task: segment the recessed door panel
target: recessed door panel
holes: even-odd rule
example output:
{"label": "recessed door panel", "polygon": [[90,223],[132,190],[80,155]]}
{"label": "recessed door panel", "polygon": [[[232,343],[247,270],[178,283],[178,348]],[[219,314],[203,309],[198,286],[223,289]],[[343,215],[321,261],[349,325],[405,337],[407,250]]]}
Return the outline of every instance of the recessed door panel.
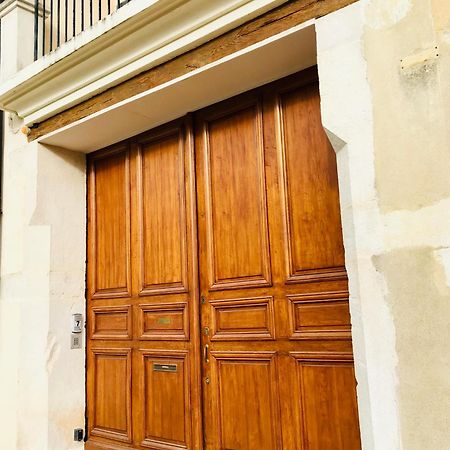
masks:
{"label": "recessed door panel", "polygon": [[154,136],[148,141],[141,142],[139,146],[141,188],[140,193],[141,259],[141,294],[157,294],[163,292],[187,292],[187,238],[185,178],[184,141],[180,134],[182,130],[175,128],[168,130],[160,136]]}
{"label": "recessed door panel", "polygon": [[279,136],[279,148],[282,159],[282,178],[283,182],[287,280],[294,282],[306,280],[316,277],[345,277],[342,237],[339,204],[339,197],[335,154],[321,124],[320,111],[320,101],[316,83],[300,87],[294,87],[290,90],[279,92],[277,100],[277,124]]}
{"label": "recessed door panel", "polygon": [[90,294],[97,298],[104,297],[125,297],[130,295],[130,209],[129,153],[126,146],[119,146],[109,158],[94,158],[91,168],[90,184],[92,196],[91,201],[92,208],[90,218],[92,226],[90,243],[92,247],[91,253],[93,268],[93,274]]}
{"label": "recessed door panel", "polygon": [[143,404],[142,408],[144,413],[145,435],[141,445],[151,448],[165,446],[162,448],[190,448],[190,404],[189,381],[189,370],[186,353],[142,351],[143,364],[142,371],[144,389],[141,396]]}
{"label": "recessed door panel", "polygon": [[201,129],[204,151],[202,163],[205,167],[205,208],[207,232],[205,237],[208,248],[208,267],[210,288],[214,289],[233,288],[258,285],[266,285],[270,283],[270,271],[264,165],[264,153],[262,137],[262,113],[260,105],[256,103],[236,110],[225,111],[217,116],[212,115],[202,125]]}
{"label": "recessed door panel", "polygon": [[257,297],[255,298],[238,298],[230,300],[229,299],[210,301],[211,309],[211,340],[231,340],[275,339],[273,297]]}
{"label": "recessed door panel", "polygon": [[306,354],[302,355],[293,355],[297,362],[298,381],[299,385],[302,415],[303,441],[304,447],[311,450],[352,450],[360,448],[360,442],[356,398],[356,391],[354,371],[351,356],[341,355],[326,355],[316,354],[310,355]]}
{"label": "recessed door panel", "polygon": [[92,339],[132,339],[132,314],[130,306],[103,306],[92,308],[92,314],[91,318],[92,328]]}
{"label": "recessed door panel", "polygon": [[219,421],[217,425],[220,438],[219,448],[250,450],[257,448],[267,450],[279,448],[280,428],[280,420],[278,412],[278,394],[275,362],[273,353],[244,353],[224,352],[222,353],[212,353],[211,360],[213,377],[211,389],[216,400]]}
{"label": "recessed door panel", "polygon": [[107,349],[97,349],[92,352],[93,359],[94,387],[92,394],[94,403],[93,418],[93,428],[91,432],[94,435],[111,439],[123,442],[131,442],[131,416],[130,412],[131,396],[131,362],[130,357],[131,353],[131,349],[119,349],[115,350]]}
{"label": "recessed door panel", "polygon": [[351,337],[350,326],[350,314],[348,300],[349,295],[347,291],[335,292],[288,295],[287,297],[290,303],[289,312],[289,318],[291,326],[291,339],[304,339],[323,338],[337,339],[342,338],[347,339]]}
{"label": "recessed door panel", "polygon": [[189,340],[189,327],[188,304],[184,302],[174,302],[172,303],[144,304],[140,304],[140,338],[148,340],[180,340]]}

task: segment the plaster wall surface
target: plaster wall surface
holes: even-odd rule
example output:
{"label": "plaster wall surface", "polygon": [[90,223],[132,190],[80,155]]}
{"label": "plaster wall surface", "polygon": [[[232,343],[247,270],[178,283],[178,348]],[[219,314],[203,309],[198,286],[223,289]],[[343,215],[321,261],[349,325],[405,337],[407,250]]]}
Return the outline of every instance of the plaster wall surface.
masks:
{"label": "plaster wall surface", "polygon": [[74,445],[72,428],[84,427],[84,349],[70,350],[70,319],[73,312],[84,312],[85,240],[85,155],[47,147],[34,143],[28,144],[22,133],[12,130],[7,122],[5,126],[4,188],[2,227],[0,309],[0,396],[1,400],[0,417],[0,450],[64,450],[82,448],[82,444]]}
{"label": "plaster wall surface", "polygon": [[351,305],[360,415],[365,449],[448,450],[450,440],[450,355],[447,348],[450,337],[450,182],[448,177],[450,160],[450,3],[437,0],[363,0],[319,20],[317,24],[319,74],[321,87],[323,120],[337,151],[347,268],[350,276]]}

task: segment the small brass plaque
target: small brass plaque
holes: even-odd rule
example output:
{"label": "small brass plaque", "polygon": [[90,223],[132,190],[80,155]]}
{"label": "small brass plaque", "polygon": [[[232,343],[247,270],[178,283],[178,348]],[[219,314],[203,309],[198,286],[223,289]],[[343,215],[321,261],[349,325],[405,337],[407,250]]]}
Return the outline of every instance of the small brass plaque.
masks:
{"label": "small brass plaque", "polygon": [[167,317],[162,317],[158,318],[158,324],[163,325],[170,325],[171,323],[171,318]]}
{"label": "small brass plaque", "polygon": [[154,363],[153,366],[153,371],[166,372],[177,372],[177,365],[175,364],[160,364]]}

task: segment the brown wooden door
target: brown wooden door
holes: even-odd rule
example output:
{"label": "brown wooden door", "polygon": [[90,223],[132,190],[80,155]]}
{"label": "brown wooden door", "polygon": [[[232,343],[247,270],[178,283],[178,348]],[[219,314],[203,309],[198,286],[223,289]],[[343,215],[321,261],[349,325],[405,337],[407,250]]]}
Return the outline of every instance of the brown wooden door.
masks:
{"label": "brown wooden door", "polygon": [[201,431],[199,339],[198,287],[193,138],[189,122],[183,120],[168,125],[89,157],[88,302],[87,388],[88,449],[154,448],[159,449],[201,448]]}
{"label": "brown wooden door", "polygon": [[347,283],[344,261],[335,156],[321,125],[318,88],[314,72],[309,71],[204,110],[197,115],[196,145],[199,234],[202,345],[205,350],[203,361],[203,392],[206,448],[212,450],[270,450],[274,449],[355,450],[360,448],[350,330]]}
{"label": "brown wooden door", "polygon": [[120,449],[297,450],[360,450],[348,305],[347,281],[344,266],[335,157],[321,125],[316,74],[313,69],[195,113],[195,127],[187,117],[89,156],[88,165],[88,238],[87,449]]}

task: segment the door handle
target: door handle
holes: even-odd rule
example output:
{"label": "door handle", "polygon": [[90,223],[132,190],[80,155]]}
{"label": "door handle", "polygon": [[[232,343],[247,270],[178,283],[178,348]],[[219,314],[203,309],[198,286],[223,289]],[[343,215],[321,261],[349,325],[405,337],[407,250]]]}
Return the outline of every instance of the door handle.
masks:
{"label": "door handle", "polygon": [[204,361],[205,363],[209,363],[209,346],[207,343],[204,348],[204,352],[203,357],[204,355]]}

